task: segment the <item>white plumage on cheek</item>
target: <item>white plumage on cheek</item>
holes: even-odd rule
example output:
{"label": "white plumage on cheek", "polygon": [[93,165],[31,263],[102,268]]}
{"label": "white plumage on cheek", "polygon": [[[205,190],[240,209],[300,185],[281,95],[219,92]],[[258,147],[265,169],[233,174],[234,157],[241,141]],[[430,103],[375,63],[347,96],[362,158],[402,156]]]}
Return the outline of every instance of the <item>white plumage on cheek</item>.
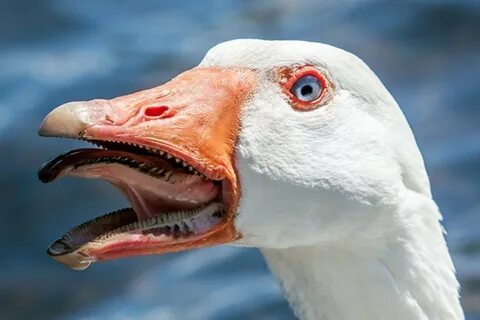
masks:
{"label": "white plumage on cheek", "polygon": [[[242,196],[237,223],[238,230],[244,235],[245,243],[281,246],[307,245],[328,239],[337,239],[343,234],[332,234],[333,230],[348,228],[360,230],[368,219],[369,204],[389,204],[398,193],[400,176],[399,169],[391,165],[392,155],[384,139],[383,127],[363,110],[355,107],[355,100],[346,92],[337,92],[332,103],[318,109],[306,112],[294,111],[278,85],[265,74],[259,74],[262,86],[258,88],[256,95],[244,106],[237,158],[242,190]],[[352,222],[358,220],[358,225]]]}

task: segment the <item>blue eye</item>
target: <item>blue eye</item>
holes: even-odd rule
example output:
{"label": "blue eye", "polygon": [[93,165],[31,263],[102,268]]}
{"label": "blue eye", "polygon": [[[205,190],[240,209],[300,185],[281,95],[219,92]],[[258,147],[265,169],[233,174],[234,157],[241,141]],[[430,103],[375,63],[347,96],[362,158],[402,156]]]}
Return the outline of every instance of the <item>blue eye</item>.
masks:
{"label": "blue eye", "polygon": [[294,83],[292,87],[291,92],[295,97],[301,101],[306,102],[310,102],[315,100],[319,98],[322,92],[323,87],[320,81],[317,77],[311,75],[307,75],[300,78]]}

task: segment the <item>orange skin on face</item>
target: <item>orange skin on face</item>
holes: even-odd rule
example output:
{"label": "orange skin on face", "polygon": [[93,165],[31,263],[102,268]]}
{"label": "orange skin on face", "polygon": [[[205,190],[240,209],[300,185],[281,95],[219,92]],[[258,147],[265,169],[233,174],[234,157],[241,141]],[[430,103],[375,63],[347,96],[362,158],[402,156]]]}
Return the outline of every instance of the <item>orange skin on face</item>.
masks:
{"label": "orange skin on face", "polygon": [[236,232],[233,221],[240,194],[237,175],[234,163],[235,144],[237,140],[241,107],[253,92],[256,82],[255,73],[249,69],[231,68],[227,69],[198,67],[184,72],[169,82],[161,86],[108,100],[96,100],[89,102],[95,104],[95,123],[88,126],[81,134],[84,138],[99,140],[111,140],[134,143],[165,151],[187,162],[208,177],[215,180],[223,180],[223,196],[229,209],[226,220],[204,234],[179,242],[160,241],[147,236],[134,240],[127,239],[98,247],[94,246],[87,248],[88,254],[99,260],[105,260],[134,255],[157,254],[173,252],[231,242],[241,236]]}
{"label": "orange skin on face", "polygon": [[[244,69],[195,68],[181,74],[169,82],[161,86],[105,101],[109,107],[103,119],[97,124],[92,125],[83,132],[83,136],[90,139],[126,141],[164,150],[189,162],[197,169],[212,179],[221,179],[228,175],[234,176],[232,159],[238,132],[240,108],[252,91],[256,79],[252,71]],[[159,106],[169,108],[162,114],[153,118],[147,111]]]}

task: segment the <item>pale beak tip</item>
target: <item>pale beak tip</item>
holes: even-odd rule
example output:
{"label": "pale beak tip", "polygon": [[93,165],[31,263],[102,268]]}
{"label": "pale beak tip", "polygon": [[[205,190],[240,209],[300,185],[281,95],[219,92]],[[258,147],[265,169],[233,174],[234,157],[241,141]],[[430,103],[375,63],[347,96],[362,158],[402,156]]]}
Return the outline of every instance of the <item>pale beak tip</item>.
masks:
{"label": "pale beak tip", "polygon": [[81,118],[78,107],[85,103],[80,102],[70,102],[57,107],[46,116],[43,121],[38,132],[39,136],[52,137],[73,137],[77,138],[81,136],[87,125]]}

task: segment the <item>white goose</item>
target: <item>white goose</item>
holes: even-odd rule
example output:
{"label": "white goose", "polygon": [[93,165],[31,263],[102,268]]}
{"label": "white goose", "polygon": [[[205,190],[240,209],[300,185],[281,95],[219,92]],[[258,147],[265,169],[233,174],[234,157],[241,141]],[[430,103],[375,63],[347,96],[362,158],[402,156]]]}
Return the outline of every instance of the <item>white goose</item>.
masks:
{"label": "white goose", "polygon": [[454,268],[444,239],[440,213],[432,197],[423,161],[411,131],[398,105],[373,72],[356,56],[328,45],[296,41],[235,40],[217,45],[209,51],[199,66],[183,73],[162,86],[110,100],[68,103],[57,108],[46,117],[40,130],[40,135],[79,138],[96,142],[103,148],[75,150],[51,160],[39,172],[40,178],[47,182],[64,175],[106,179],[125,193],[133,208],[121,210],[90,221],[69,231],[49,247],[49,255],[75,269],[85,269],[91,262],[135,255],[169,252],[226,243],[260,248],[297,316],[302,319],[463,319]]}

